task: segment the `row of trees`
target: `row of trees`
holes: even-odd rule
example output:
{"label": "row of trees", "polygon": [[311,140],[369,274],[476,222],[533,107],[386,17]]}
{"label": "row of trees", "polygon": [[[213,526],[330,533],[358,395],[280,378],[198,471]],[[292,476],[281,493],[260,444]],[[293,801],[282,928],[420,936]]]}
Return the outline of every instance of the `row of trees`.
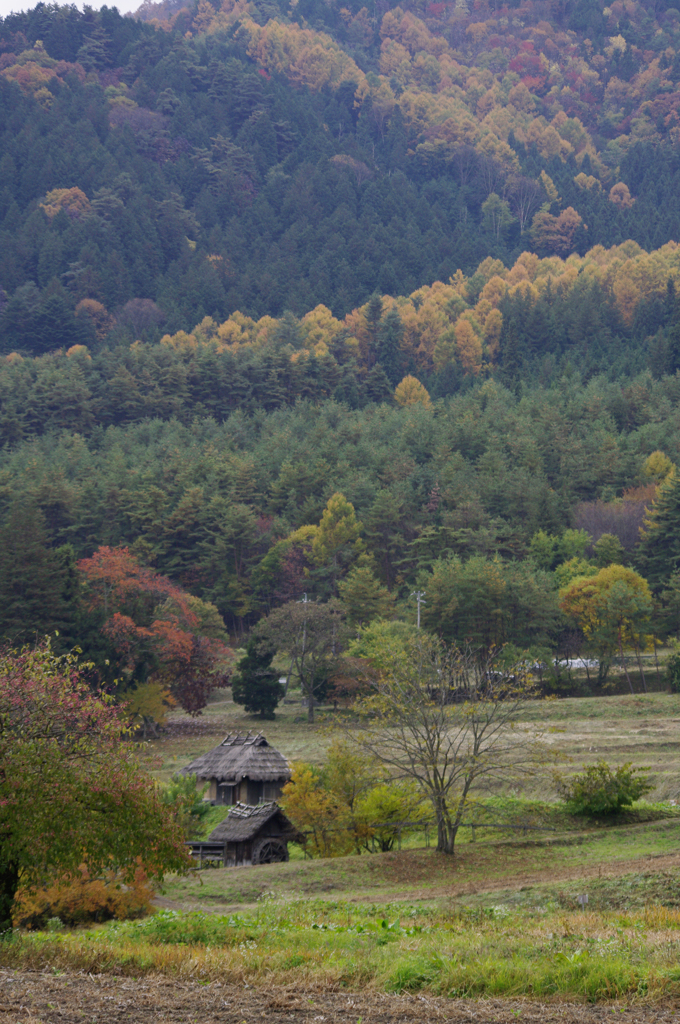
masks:
{"label": "row of trees", "polygon": [[[50,344],[64,343],[62,351],[29,359],[13,351],[0,364],[1,438],[8,445],[38,433],[64,428],[88,435],[98,426],[119,425],[151,418],[190,420],[208,414],[221,422],[234,411],[274,410],[306,399],[317,402],[332,398],[357,409],[378,402],[410,402],[396,389],[405,377],[416,375],[433,397],[464,391],[472,378],[493,376],[514,387],[521,381],[553,386],[578,363],[584,376],[600,372],[630,376],[648,366],[656,379],[674,374],[680,365],[677,247],[673,244],[648,255],[631,242],[607,251],[595,249],[581,259],[540,259],[526,251],[509,270],[498,260],[485,259],[469,278],[459,272],[446,284],[439,282],[398,298],[377,295],[339,321],[322,305],[298,319],[288,312],[279,319],[266,316],[256,320],[239,312],[220,323],[207,316],[191,330],[162,335],[159,344],[117,344],[105,349],[71,342],[109,333],[111,344],[154,329],[163,316],[153,302],[128,302],[115,321],[101,303],[83,299],[60,337],[52,313],[45,314]],[[4,344],[26,350],[36,331],[21,316],[20,336],[4,331]],[[18,308],[9,303],[5,314],[12,320]]]}
{"label": "row of trees", "polygon": [[[65,432],[22,443],[1,454],[4,514],[1,527],[0,630],[13,641],[58,629],[70,645],[95,635],[92,601],[83,601],[77,562],[89,559],[100,544],[110,549],[128,548],[134,560],[215,608],[233,635],[244,633],[265,613],[306,593],[314,600],[340,599],[351,622],[362,623],[370,616],[413,616],[412,589],[429,590],[423,624],[453,640],[468,636],[525,646],[551,646],[560,632],[557,590],[569,580],[559,566],[577,556],[595,569],[631,561],[647,577],[635,551],[644,515],[672,461],[660,454],[648,457],[649,446],[660,441],[678,459],[674,409],[677,380],[643,378],[625,387],[597,380],[580,389],[573,381],[549,392],[525,391],[520,398],[488,380],[449,403],[431,407],[424,399],[402,407],[372,406],[358,412],[333,402],[247,417],[235,412],[220,426],[208,420],[185,427],[154,422],[82,437]],[[660,636],[674,630],[669,612]],[[584,532],[568,533],[571,519]]]}
{"label": "row of trees", "polygon": [[[647,687],[641,653],[679,631],[677,531],[680,513],[680,485],[674,467],[659,455],[649,465],[667,470],[643,528],[636,561],[646,571],[652,583],[628,564],[625,548],[614,534],[603,533],[593,548],[593,558],[584,557],[591,538],[582,530],[566,531],[560,539],[540,531],[532,538],[532,557],[523,563],[473,557],[464,561],[456,556],[437,560],[430,574],[419,577],[418,602],[426,594],[422,615],[422,626],[455,646],[465,640],[483,653],[503,648],[506,657],[523,657],[543,666],[550,686],[560,685],[560,659],[587,654],[597,658],[597,683],[602,686],[616,657],[633,692],[625,655],[634,650],[643,688]],[[263,619],[251,635],[246,658],[239,663],[234,692],[236,700],[263,717],[271,716],[284,691],[270,665],[275,652],[285,652],[309,706],[309,720],[314,721],[314,704],[323,699],[352,701],[374,683],[376,651],[387,641],[403,651],[420,630],[421,610],[419,606],[417,628],[397,619],[395,605],[388,590],[380,585],[369,568],[357,564],[335,586],[343,600],[289,602]],[[339,495],[327,518],[335,517],[334,567],[348,551],[348,542],[355,541],[349,516],[338,516]]]}

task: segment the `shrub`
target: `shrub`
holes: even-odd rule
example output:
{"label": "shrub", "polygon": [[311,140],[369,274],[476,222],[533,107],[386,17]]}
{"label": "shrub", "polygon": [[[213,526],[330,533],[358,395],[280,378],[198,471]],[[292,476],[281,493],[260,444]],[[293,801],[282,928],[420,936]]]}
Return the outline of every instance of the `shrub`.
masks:
{"label": "shrub", "polygon": [[146,874],[141,866],[137,868],[134,881],[126,885],[112,872],[105,878],[91,878],[85,864],[80,867],[80,877],[63,876],[38,889],[21,889],[17,892],[13,913],[14,924],[28,929],[47,928],[51,931],[59,930],[55,922],[70,926],[113,919],[122,920],[144,916],[150,912],[153,892]]}
{"label": "shrub", "polygon": [[160,794],[161,800],[166,806],[174,808],[176,818],[181,824],[187,837],[191,836],[200,825],[203,819],[212,809],[210,802],[203,799],[208,787],[207,783],[201,789],[197,789],[197,777],[193,775],[174,774],[169,783],[162,787]]}
{"label": "shrub", "polygon": [[650,770],[646,768],[632,768],[630,761],[614,770],[604,761],[600,761],[593,765],[586,766],[583,772],[568,779],[557,776],[556,781],[558,793],[573,813],[592,816],[613,814],[628,806],[653,789],[653,784],[640,774]]}
{"label": "shrub", "polygon": [[666,672],[668,681],[672,692],[676,693],[680,692],[680,653],[677,651],[669,657],[666,664]]}

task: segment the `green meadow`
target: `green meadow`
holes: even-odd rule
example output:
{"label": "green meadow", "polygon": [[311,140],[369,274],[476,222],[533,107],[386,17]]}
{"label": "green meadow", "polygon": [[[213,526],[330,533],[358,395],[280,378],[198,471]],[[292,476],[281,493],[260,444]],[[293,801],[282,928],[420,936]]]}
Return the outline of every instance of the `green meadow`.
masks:
{"label": "green meadow", "polygon": [[[421,992],[450,996],[499,996],[580,1001],[663,999],[680,993],[680,809],[673,804],[680,790],[680,696],[654,692],[646,695],[540,701],[527,710],[526,731],[537,725],[573,769],[600,758],[649,766],[655,789],[648,799],[613,819],[589,820],[568,814],[543,783],[543,793],[488,792],[480,794],[476,818],[503,828],[463,828],[454,858],[433,849],[434,836],[418,835],[390,853],[312,860],[294,846],[289,863],[232,869],[210,868],[166,880],[152,917],[69,931],[18,934],[0,952],[3,967],[143,976],[159,973],[196,981],[269,985],[321,985],[376,992]],[[164,780],[191,758],[213,747],[226,732],[260,727],[220,693],[197,723],[176,715],[166,736],[147,745],[157,777]],[[329,711],[310,729],[298,704],[288,704],[263,728],[271,742],[291,758],[322,762],[340,713]],[[215,807],[204,832],[225,813]],[[583,909],[576,897],[586,894],[589,902]]]}

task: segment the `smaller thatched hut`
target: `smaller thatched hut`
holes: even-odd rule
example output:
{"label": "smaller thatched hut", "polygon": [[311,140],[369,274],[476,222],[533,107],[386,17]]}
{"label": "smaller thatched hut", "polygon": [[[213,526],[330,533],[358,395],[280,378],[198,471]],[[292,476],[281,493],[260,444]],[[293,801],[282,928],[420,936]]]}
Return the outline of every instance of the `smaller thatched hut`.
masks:
{"label": "smaller thatched hut", "polygon": [[181,774],[194,774],[200,782],[209,782],[208,798],[213,804],[234,805],[239,802],[251,806],[276,800],[281,794],[282,789],[291,776],[290,766],[282,754],[270,745],[262,734],[244,736],[238,733],[228,735],[217,747],[193,761],[181,770]]}
{"label": "smaller thatched hut", "polygon": [[193,856],[202,860],[219,860],[226,866],[254,865],[288,861],[288,840],[302,840],[287,817],[275,802],[253,806],[237,803],[229,812],[226,819],[217,826],[205,842],[190,842]]}

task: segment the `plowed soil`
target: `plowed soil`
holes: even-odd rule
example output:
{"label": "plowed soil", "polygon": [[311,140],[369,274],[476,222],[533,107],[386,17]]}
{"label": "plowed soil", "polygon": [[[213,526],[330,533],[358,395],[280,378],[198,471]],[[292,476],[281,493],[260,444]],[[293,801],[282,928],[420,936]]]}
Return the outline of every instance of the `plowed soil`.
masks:
{"label": "plowed soil", "polygon": [[527,1001],[461,1000],[403,995],[404,996],[297,988],[270,988],[182,983],[166,978],[129,979],[102,975],[54,975],[50,973],[0,971],[0,1024],[162,1024],[248,1024],[265,1021],[275,1024],[294,1022],[337,1024],[412,1024],[428,1022],[463,1024],[514,1024],[518,1021],[540,1024],[593,1024],[613,1020],[634,1024],[663,1024],[680,1021],[680,1006],[541,1004]]}

